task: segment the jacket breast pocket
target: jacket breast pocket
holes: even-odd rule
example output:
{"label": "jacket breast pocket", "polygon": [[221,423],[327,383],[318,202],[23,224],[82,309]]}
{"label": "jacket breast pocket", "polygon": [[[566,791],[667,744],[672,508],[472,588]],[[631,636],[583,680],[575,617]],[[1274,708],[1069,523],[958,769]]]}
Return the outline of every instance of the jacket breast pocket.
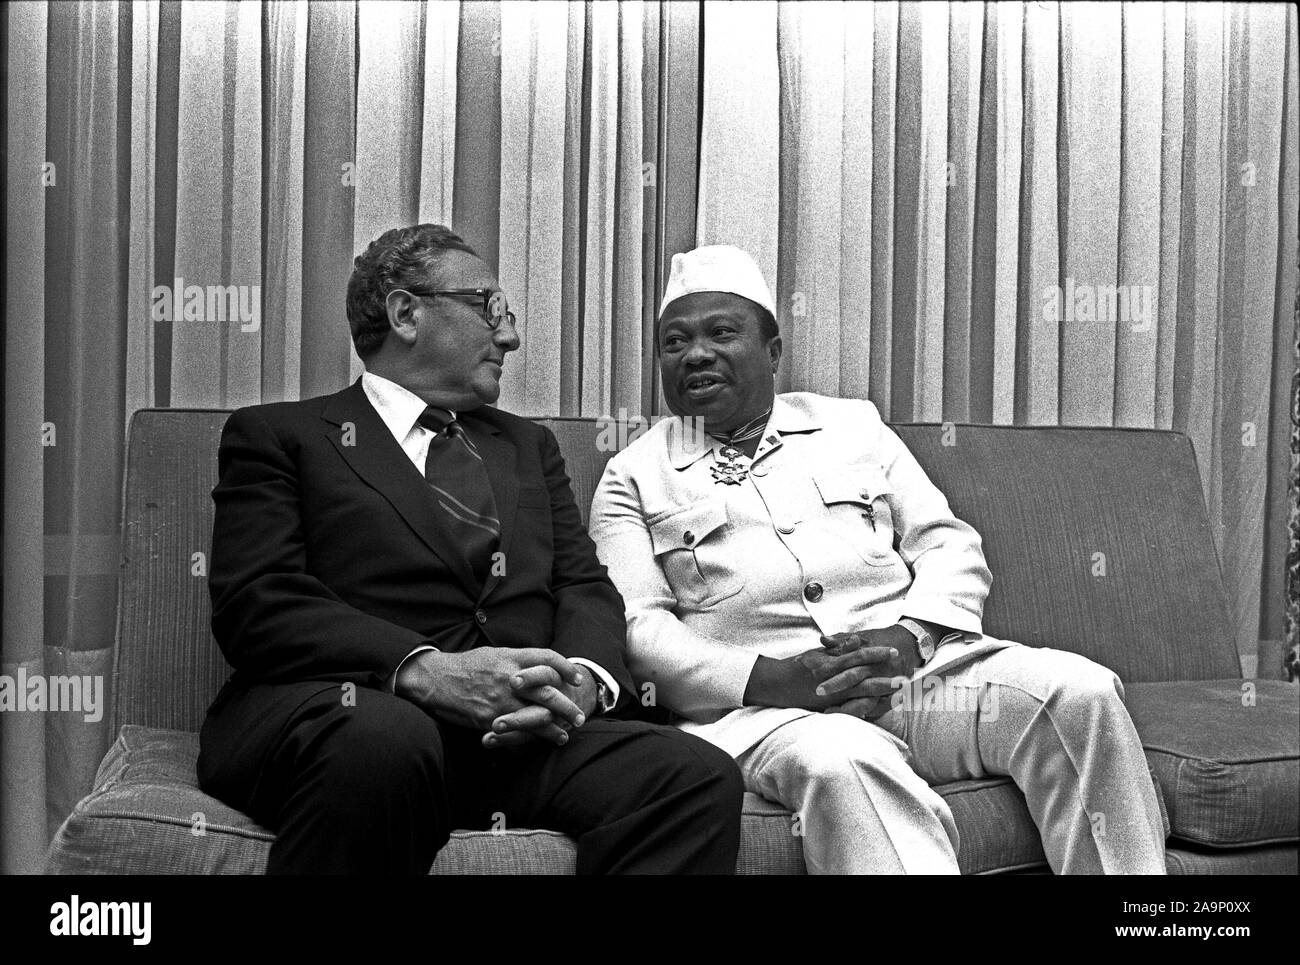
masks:
{"label": "jacket breast pocket", "polygon": [[653,550],[680,605],[694,609],[706,609],[738,593],[744,586],[743,578],[732,565],[727,550],[729,528],[726,507],[720,500],[707,500],[651,519],[649,527]]}
{"label": "jacket breast pocket", "polygon": [[521,486],[518,492],[518,506],[522,509],[536,510],[541,509],[549,509],[550,505],[549,493],[545,488],[538,486]]}
{"label": "jacket breast pocket", "polygon": [[865,562],[873,566],[891,566],[899,560],[894,548],[894,519],[890,500],[891,488],[883,471],[877,466],[849,465],[817,470],[813,476],[833,529],[851,543]]}

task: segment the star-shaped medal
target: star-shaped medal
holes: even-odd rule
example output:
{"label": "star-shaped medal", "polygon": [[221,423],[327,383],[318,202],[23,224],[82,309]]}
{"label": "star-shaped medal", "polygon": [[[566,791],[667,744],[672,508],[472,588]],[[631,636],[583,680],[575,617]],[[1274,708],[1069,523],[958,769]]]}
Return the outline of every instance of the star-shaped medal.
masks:
{"label": "star-shaped medal", "polygon": [[716,462],[710,467],[715,484],[739,485],[748,475],[748,466],[740,460],[745,458],[740,451],[730,445],[722,447],[718,454],[722,458],[722,462]]}

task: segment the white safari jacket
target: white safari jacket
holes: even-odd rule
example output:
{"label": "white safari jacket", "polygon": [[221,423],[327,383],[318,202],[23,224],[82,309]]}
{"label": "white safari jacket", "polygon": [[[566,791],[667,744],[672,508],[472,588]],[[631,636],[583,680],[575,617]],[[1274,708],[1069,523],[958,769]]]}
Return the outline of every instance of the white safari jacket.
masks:
{"label": "white safari jacket", "polygon": [[821,634],[889,626],[905,615],[964,631],[964,639],[943,645],[923,672],[929,674],[1013,643],[982,635],[981,614],[991,581],[977,532],[952,514],[947,501],[871,403],[802,393],[779,394],[747,477],[739,486],[714,481],[719,443],[691,432],[681,418],[664,419],[610,461],[595,494],[589,527],[600,557],[626,602],[631,672],[653,686],[655,701],[687,719],[681,726],[738,755],[788,720],[810,713],[800,709],[742,708],[743,694],[758,655],[783,658],[820,646]]}

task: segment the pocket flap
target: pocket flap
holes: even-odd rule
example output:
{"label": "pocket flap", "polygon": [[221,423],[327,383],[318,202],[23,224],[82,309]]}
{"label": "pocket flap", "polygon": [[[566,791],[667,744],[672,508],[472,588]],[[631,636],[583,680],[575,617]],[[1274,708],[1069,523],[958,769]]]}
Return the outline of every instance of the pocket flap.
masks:
{"label": "pocket flap", "polygon": [[858,465],[829,468],[820,468],[814,471],[814,481],[825,504],[842,503],[857,503],[865,506],[892,491],[884,472],[879,467]]}
{"label": "pocket flap", "polygon": [[712,533],[727,523],[728,519],[725,505],[719,500],[708,500],[675,512],[650,524],[650,531],[654,555],[659,555],[677,549],[691,549]]}

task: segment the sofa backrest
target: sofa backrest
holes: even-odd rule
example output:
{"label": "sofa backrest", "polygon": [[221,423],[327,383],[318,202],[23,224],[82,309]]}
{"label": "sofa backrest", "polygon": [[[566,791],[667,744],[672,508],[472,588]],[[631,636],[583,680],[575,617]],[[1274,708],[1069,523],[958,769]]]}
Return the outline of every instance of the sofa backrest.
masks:
{"label": "sofa backrest", "polygon": [[[1227,602],[1190,441],[1180,433],[1152,430],[967,426],[897,425],[893,426],[960,516],[980,531],[994,582],[983,620],[987,634],[1080,652],[1110,667],[1126,681],[1214,679],[1239,676]],[[206,579],[217,469],[216,450],[228,410],[144,409],[132,417],[127,456],[114,687],[114,728],[126,722],[195,731],[229,670],[209,631],[210,605]],[[610,454],[593,419],[538,420],[556,432],[583,516]]]}

